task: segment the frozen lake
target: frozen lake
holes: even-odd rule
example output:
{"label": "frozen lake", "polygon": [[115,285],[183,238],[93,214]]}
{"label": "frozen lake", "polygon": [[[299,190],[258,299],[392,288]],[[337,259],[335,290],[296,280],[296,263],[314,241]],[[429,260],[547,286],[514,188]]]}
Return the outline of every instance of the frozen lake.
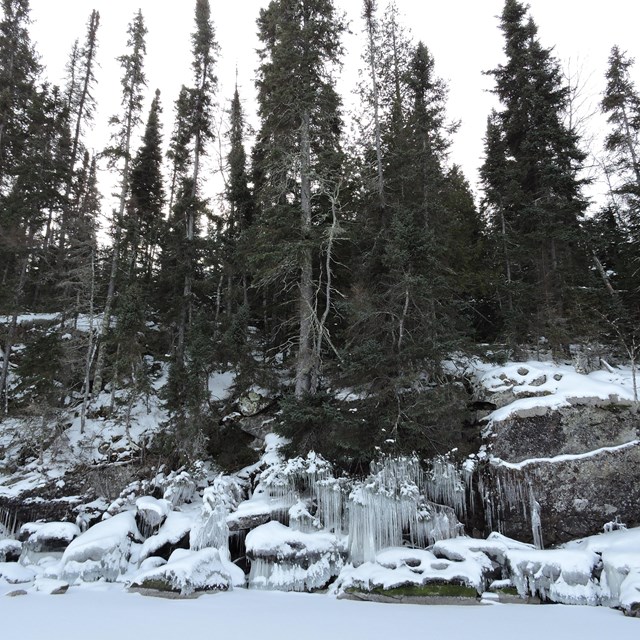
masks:
{"label": "frozen lake", "polygon": [[126,593],[118,585],[97,585],[70,589],[66,595],[54,596],[31,592],[24,596],[9,598],[3,595],[12,589],[0,586],[0,629],[2,638],[23,638],[27,640],[128,640],[132,638],[147,638],[155,640],[189,640],[197,638],[254,638],[292,640],[339,640],[343,638],[374,640],[391,640],[416,634],[425,637],[445,637],[453,639],[493,640],[502,636],[528,640],[575,638],[582,640],[600,640],[607,638],[630,640],[640,637],[640,620],[625,618],[622,613],[608,608],[548,605],[419,606],[340,601],[329,596],[240,590],[225,594],[206,595],[194,600],[171,600]]}

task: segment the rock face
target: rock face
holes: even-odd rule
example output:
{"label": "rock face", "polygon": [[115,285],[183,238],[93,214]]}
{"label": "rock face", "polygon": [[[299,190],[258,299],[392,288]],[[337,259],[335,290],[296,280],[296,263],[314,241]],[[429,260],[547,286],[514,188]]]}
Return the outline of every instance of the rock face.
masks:
{"label": "rock face", "polygon": [[528,417],[515,417],[491,425],[487,448],[492,457],[486,468],[485,493],[491,493],[501,530],[507,535],[521,539],[531,539],[531,512],[534,501],[538,505],[542,536],[545,546],[553,545],[600,532],[608,522],[622,522],[631,527],[640,524],[640,438],[638,430],[639,418],[633,408],[614,405],[600,407],[579,405],[548,411],[543,415]]}
{"label": "rock face", "polygon": [[630,408],[613,405],[605,407],[597,407],[585,405],[578,405],[549,411],[544,415],[525,418],[515,418],[495,423],[491,426],[491,453],[497,457],[510,462],[518,462],[533,458],[552,457],[565,454],[580,454],[606,447],[613,447],[635,440],[638,436],[639,415]]}

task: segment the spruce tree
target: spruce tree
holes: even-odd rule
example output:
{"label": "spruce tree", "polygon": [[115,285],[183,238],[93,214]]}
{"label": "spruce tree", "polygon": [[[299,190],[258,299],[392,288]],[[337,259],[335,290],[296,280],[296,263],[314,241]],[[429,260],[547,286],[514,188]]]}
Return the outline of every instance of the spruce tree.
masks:
{"label": "spruce tree", "polygon": [[505,41],[506,63],[489,72],[496,82],[494,91],[503,106],[490,118],[485,144],[486,159],[481,171],[487,212],[490,218],[494,237],[504,266],[503,278],[498,289],[505,336],[512,341],[537,340],[544,336],[557,347],[570,340],[570,324],[575,311],[576,297],[588,271],[581,247],[580,221],[586,206],[578,174],[585,156],[579,148],[577,134],[566,126],[564,118],[569,96],[560,68],[551,51],[542,46],[537,35],[537,27],[528,14],[527,7],[517,0],[506,0],[500,25]]}
{"label": "spruce tree", "polygon": [[[325,289],[326,279],[319,287],[313,275],[318,272],[321,250],[331,252],[331,242],[323,244],[330,220],[330,207],[325,194],[328,185],[335,184],[341,160],[340,143],[341,122],[339,98],[335,90],[333,72],[339,62],[342,51],[340,39],[345,27],[331,0],[275,0],[259,13],[258,26],[261,43],[257,85],[261,124],[257,154],[259,175],[258,194],[260,210],[256,235],[258,248],[254,257],[257,283],[263,286],[277,284],[288,315],[281,321],[297,325],[295,376],[295,393],[298,398],[317,392],[320,372],[320,347],[328,335],[322,331],[316,290]],[[324,299],[325,309],[332,303]]]}
{"label": "spruce tree", "polygon": [[95,369],[94,385],[94,394],[100,393],[102,386],[102,378],[105,355],[105,339],[111,325],[111,317],[116,291],[120,261],[122,231],[124,224],[124,215],[130,191],[132,148],[132,138],[135,128],[140,122],[140,114],[142,109],[143,91],[146,85],[144,70],[144,58],[146,51],[145,37],[147,32],[142,14],[139,10],[135,15],[128,29],[128,53],[119,57],[118,60],[122,68],[122,115],[112,117],[110,123],[115,129],[112,139],[112,146],[105,150],[105,154],[109,159],[110,168],[119,170],[120,188],[117,209],[114,213],[112,236],[111,263],[108,285]]}

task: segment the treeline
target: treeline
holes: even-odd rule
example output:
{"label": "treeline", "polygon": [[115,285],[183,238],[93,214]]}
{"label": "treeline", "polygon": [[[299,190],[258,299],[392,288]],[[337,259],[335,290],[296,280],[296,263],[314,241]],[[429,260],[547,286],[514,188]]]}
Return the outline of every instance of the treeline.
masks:
{"label": "treeline", "polygon": [[[213,371],[234,370],[238,394],[255,384],[284,390],[282,430],[298,450],[314,447],[337,459],[365,460],[386,445],[401,450],[447,450],[464,418],[464,393],[448,380],[442,360],[483,343],[499,344],[506,353],[537,344],[565,356],[572,344],[616,345],[635,363],[639,296],[636,284],[640,163],[640,98],[630,78],[631,58],[613,48],[601,107],[610,122],[602,161],[610,188],[604,208],[586,218],[584,154],[575,125],[575,99],[551,50],[542,46],[527,7],[517,0],[506,0],[500,23],[507,62],[490,71],[500,107],[488,116],[479,206],[460,168],[447,161],[454,128],[446,116],[447,92],[428,47],[410,37],[393,2],[380,11],[375,0],[362,1],[363,71],[353,134],[346,135],[342,105],[335,87],[346,24],[332,0],[273,0],[257,19],[261,50],[256,83],[260,124],[252,150],[239,91],[229,100],[217,94],[216,66],[220,55],[208,0],[196,0],[191,75],[175,102],[173,131],[161,131],[162,96],[156,92],[148,114],[141,113],[147,95],[144,17],[134,14],[121,64],[121,109],[111,120],[112,141],[101,154],[118,180],[116,206],[110,214],[108,246],[97,243],[101,206],[97,159],[85,145],[95,108],[99,14],[92,11],[85,36],[72,46],[62,88],[41,82],[42,65],[29,38],[29,0],[2,0],[0,31],[0,305],[10,319],[5,325],[0,391],[5,412],[30,410],[44,417],[66,406],[80,406],[82,426],[102,390],[126,390],[125,414],[150,391],[151,369],[159,360],[169,364],[163,400],[171,418],[166,430],[186,454],[202,433],[214,449],[221,443],[220,415],[208,389]],[[17,316],[26,311],[61,312],[63,331],[35,333],[21,353],[14,353],[20,330]],[[204,197],[207,179],[202,161],[216,143],[226,149],[223,206]],[[337,406],[332,388],[357,388],[369,401],[356,416]],[[215,140],[216,102],[227,104],[224,140]]]}

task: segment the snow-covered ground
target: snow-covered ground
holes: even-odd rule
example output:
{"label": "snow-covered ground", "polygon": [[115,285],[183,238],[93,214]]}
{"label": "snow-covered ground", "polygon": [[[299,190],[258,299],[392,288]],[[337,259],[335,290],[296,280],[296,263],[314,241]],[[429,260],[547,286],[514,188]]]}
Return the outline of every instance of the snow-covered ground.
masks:
{"label": "snow-covered ground", "polygon": [[89,588],[72,588],[63,596],[53,596],[36,593],[14,598],[2,597],[9,589],[0,586],[0,614],[2,637],[49,640],[74,640],[89,637],[93,640],[145,637],[161,640],[201,638],[262,638],[267,640],[351,638],[373,640],[391,640],[403,636],[445,637],[453,639],[494,640],[504,635],[522,640],[538,640],[542,638],[575,638],[579,640],[601,640],[605,638],[631,640],[640,634],[639,621],[625,617],[610,609],[556,605],[542,606],[512,605],[444,606],[393,605],[337,600],[328,596],[243,590],[203,596],[195,600],[171,600],[124,593],[121,587],[100,584]]}

